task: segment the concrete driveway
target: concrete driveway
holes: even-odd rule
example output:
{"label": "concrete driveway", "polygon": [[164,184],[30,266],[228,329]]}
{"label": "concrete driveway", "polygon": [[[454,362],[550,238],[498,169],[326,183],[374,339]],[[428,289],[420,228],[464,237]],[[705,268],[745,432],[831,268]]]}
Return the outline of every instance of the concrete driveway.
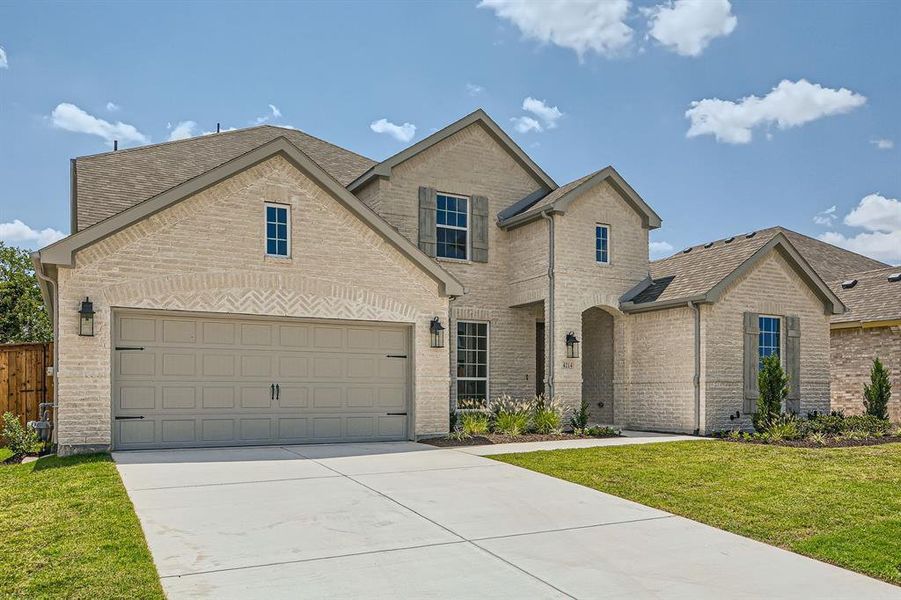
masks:
{"label": "concrete driveway", "polygon": [[384,443],[115,453],[115,460],[140,519],[168,598],[459,598],[464,597],[521,598],[901,598],[901,589],[887,584],[625,500],[465,452],[408,443]]}

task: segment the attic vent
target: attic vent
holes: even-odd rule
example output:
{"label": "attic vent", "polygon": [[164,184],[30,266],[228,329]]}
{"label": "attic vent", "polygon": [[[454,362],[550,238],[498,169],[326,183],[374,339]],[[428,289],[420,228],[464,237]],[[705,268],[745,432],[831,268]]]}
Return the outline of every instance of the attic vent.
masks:
{"label": "attic vent", "polygon": [[684,248],[683,253],[687,254],[688,253],[692,250],[692,247],[689,247],[685,249]]}
{"label": "attic vent", "polygon": [[724,243],[731,243],[735,238],[733,237],[731,237],[724,240]]}
{"label": "attic vent", "polygon": [[754,231],[749,233],[744,236],[749,239],[750,238],[754,237],[757,233],[758,232]]}
{"label": "attic vent", "polygon": [[889,275],[887,279],[891,282],[896,282],[901,281],[901,272],[897,272],[899,273],[894,273]]}
{"label": "attic vent", "polygon": [[854,287],[858,282],[858,280],[854,279],[849,279],[851,280],[846,280],[841,283],[842,288],[845,289],[850,289]]}
{"label": "attic vent", "polygon": [[705,250],[706,249],[711,248],[714,244],[714,242],[710,242],[704,245]]}

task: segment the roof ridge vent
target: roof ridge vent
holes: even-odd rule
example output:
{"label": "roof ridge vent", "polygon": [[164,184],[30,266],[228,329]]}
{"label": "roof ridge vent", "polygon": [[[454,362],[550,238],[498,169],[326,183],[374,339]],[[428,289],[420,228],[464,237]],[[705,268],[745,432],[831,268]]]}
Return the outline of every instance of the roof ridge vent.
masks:
{"label": "roof ridge vent", "polygon": [[727,244],[732,242],[733,240],[734,242],[735,237],[733,236],[734,237],[730,237],[724,240],[724,244],[725,242]]}
{"label": "roof ridge vent", "polygon": [[702,246],[706,249],[711,248],[714,244],[714,242],[710,242]]}
{"label": "roof ridge vent", "polygon": [[896,282],[901,281],[901,272],[896,272],[898,273],[893,273],[887,276],[888,281],[892,282]]}
{"label": "roof ridge vent", "polygon": [[855,287],[859,280],[855,279],[849,279],[851,280],[846,280],[841,283],[841,287],[844,289],[851,289],[851,288]]}
{"label": "roof ridge vent", "polygon": [[757,233],[757,231],[752,231],[745,235],[746,238],[749,239],[754,237]]}

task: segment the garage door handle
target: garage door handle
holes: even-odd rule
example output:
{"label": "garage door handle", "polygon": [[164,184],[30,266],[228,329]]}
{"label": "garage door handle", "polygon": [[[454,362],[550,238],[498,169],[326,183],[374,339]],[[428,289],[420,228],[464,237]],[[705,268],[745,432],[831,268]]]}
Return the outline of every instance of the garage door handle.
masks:
{"label": "garage door handle", "polygon": [[385,414],[388,416],[407,416],[407,412],[389,412]]}
{"label": "garage door handle", "polygon": [[271,384],[270,387],[270,400],[274,400],[275,398],[275,384]]}
{"label": "garage door handle", "polygon": [[389,354],[385,356],[388,358],[397,358],[406,359],[408,355]]}
{"label": "garage door handle", "polygon": [[144,419],[144,416],[116,416],[115,419],[118,420],[129,420],[140,419]]}
{"label": "garage door handle", "polygon": [[278,400],[280,399],[280,388],[279,384],[275,384],[275,390],[276,396],[275,394],[275,399]]}
{"label": "garage door handle", "polygon": [[139,347],[121,346],[117,346],[116,345],[115,350],[130,350],[143,351],[145,347]]}

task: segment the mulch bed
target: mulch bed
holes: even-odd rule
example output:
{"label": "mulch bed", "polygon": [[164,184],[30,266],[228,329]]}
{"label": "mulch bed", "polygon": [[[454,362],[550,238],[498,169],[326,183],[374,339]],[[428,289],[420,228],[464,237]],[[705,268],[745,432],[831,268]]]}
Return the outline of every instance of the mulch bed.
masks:
{"label": "mulch bed", "polygon": [[491,445],[513,443],[549,441],[580,439],[601,439],[605,437],[623,437],[621,436],[588,436],[565,433],[559,434],[524,434],[516,436],[512,436],[501,434],[490,433],[462,440],[458,440],[441,437],[420,440],[421,443],[441,447],[454,447],[484,445]]}
{"label": "mulch bed", "polygon": [[833,448],[852,447],[871,446],[892,443],[901,443],[901,436],[883,436],[885,437],[858,439],[849,439],[845,438],[838,440],[831,437],[827,438],[826,444],[819,444],[806,439],[794,440],[784,440],[776,442],[770,442],[762,440],[748,440],[723,438],[723,441],[738,443],[766,445],[795,447],[800,448]]}

